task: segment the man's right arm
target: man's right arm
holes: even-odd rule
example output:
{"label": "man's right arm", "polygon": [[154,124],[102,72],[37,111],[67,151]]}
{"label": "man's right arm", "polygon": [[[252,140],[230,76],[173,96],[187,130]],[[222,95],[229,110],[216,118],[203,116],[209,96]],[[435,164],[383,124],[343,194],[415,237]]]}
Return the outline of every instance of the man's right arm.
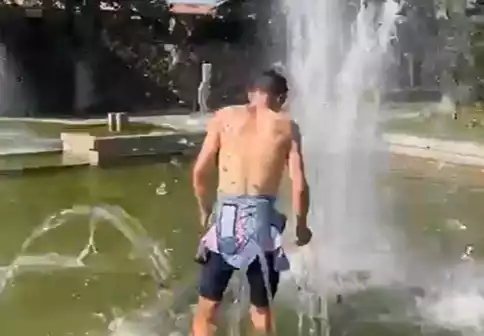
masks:
{"label": "man's right arm", "polygon": [[291,141],[288,159],[289,176],[292,183],[292,203],[297,222],[297,227],[307,227],[307,216],[310,202],[309,193],[309,189],[305,175],[304,167],[304,163],[301,145],[301,136],[299,126],[294,122],[292,122],[291,133]]}
{"label": "man's right arm", "polygon": [[202,218],[202,225],[205,226],[211,211],[211,203],[208,197],[208,186],[207,175],[216,168],[217,161],[217,157],[220,147],[220,125],[221,112],[217,111],[208,123],[206,135],[194,166],[192,174],[193,180],[193,187],[194,191]]}

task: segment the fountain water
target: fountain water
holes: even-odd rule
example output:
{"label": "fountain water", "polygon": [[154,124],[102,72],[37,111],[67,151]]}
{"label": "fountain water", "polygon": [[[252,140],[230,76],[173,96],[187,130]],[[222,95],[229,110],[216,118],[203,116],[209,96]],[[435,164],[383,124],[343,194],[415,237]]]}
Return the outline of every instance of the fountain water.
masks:
{"label": "fountain water", "polygon": [[[0,268],[0,294],[7,289],[9,284],[13,282],[16,276],[24,273],[39,272],[75,268],[89,268],[88,256],[97,253],[95,238],[96,229],[101,224],[107,223],[122,234],[131,244],[133,251],[133,256],[145,262],[147,267],[151,271],[154,282],[162,287],[171,273],[171,267],[168,255],[159,243],[150,239],[140,223],[134,218],[130,216],[120,208],[115,206],[74,206],[73,208],[63,210],[49,217],[38,227],[32,233],[24,242],[17,256],[10,265]],[[138,328],[136,332],[130,331],[129,327],[133,328],[132,321],[123,316],[118,316],[108,327],[114,335],[148,335],[147,330],[153,326],[152,322],[156,320],[157,333],[161,330],[175,330],[176,322],[180,320],[180,315],[175,318],[170,315],[176,307],[175,303],[179,302],[183,293],[175,295],[170,291],[162,289],[159,292],[159,300],[151,309],[142,311],[143,320],[142,329]],[[76,218],[85,218],[89,234],[87,242],[83,249],[76,255],[61,255],[56,253],[38,254],[29,254],[28,250],[38,239],[63,226],[73,223]],[[150,312],[154,314],[152,319],[147,318]]]}
{"label": "fountain water", "polygon": [[[140,223],[126,213],[120,207],[108,206],[76,206],[70,209],[63,210],[47,218],[24,242],[17,256],[11,264],[2,269],[0,281],[0,294],[11,281],[20,273],[35,270],[42,270],[54,268],[63,268],[86,267],[85,260],[91,254],[97,253],[95,242],[95,234],[97,226],[103,221],[108,223],[121,233],[131,244],[137,257],[147,262],[155,281],[161,284],[166,280],[170,272],[170,265],[167,255],[156,242],[150,240]],[[53,253],[42,255],[27,255],[28,250],[36,240],[50,232],[64,225],[69,224],[74,217],[86,217],[88,222],[89,234],[87,243],[77,256],[66,256]]]}
{"label": "fountain water", "polygon": [[[379,97],[383,82],[383,72],[391,58],[388,51],[400,9],[399,2],[391,0],[383,1],[362,1],[353,27],[342,19],[347,2],[338,0],[286,2],[289,39],[288,68],[291,79],[294,84],[291,108],[304,133],[303,144],[313,205],[310,214],[310,223],[315,234],[313,243],[307,250],[293,257],[300,268],[293,271],[303,290],[302,296],[313,293],[313,303],[322,300],[323,308],[306,307],[305,311],[310,317],[325,318],[325,300],[332,295],[374,286],[379,288],[415,284],[425,288],[424,298],[414,298],[419,312],[412,317],[412,323],[428,323],[458,330],[472,329],[470,336],[483,327],[483,301],[476,283],[482,277],[474,266],[466,266],[466,272],[460,267],[441,265],[432,269],[436,270],[431,288],[424,284],[429,280],[423,269],[429,270],[430,264],[423,260],[416,260],[399,248],[404,245],[404,237],[387,225],[383,225],[383,201],[376,192],[375,177],[384,168],[381,164],[385,162],[377,126],[380,114]],[[350,45],[340,42],[347,38],[348,31],[352,33]],[[477,286],[463,289],[462,285],[471,283]],[[325,331],[319,330],[311,334],[320,335]],[[452,279],[441,281],[438,277]]]}
{"label": "fountain water", "polygon": [[[356,24],[349,49],[345,49],[341,39],[346,38],[344,26],[351,24],[339,18],[346,5],[343,1],[303,1],[296,4],[288,1],[288,20],[290,47],[288,63],[291,77],[295,84],[292,108],[304,134],[304,148],[313,206],[310,215],[310,221],[315,234],[313,269],[311,281],[316,289],[324,292],[333,286],[340,287],[340,278],[356,271],[368,272],[374,282],[396,281],[400,275],[397,270],[391,237],[380,224],[378,201],[373,184],[381,162],[377,149],[379,144],[377,125],[379,106],[378,96],[389,43],[393,35],[394,22],[400,6],[393,1],[363,3],[356,19]],[[367,97],[370,92],[377,100]],[[335,275],[339,277],[338,281],[333,281]]]}

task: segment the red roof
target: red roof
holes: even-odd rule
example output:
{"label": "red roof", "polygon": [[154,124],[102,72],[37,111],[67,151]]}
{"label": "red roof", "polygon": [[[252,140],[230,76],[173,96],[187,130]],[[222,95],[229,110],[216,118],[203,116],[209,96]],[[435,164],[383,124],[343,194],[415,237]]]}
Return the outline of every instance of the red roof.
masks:
{"label": "red roof", "polygon": [[169,6],[169,10],[174,13],[179,14],[184,14],[205,15],[212,15],[214,14],[214,10],[216,6],[201,4],[172,4]]}

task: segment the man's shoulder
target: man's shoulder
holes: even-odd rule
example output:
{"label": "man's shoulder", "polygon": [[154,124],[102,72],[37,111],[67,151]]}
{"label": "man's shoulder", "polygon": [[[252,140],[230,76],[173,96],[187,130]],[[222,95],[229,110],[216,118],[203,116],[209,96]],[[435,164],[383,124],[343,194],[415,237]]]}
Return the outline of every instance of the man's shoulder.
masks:
{"label": "man's shoulder", "polygon": [[242,109],[246,109],[246,105],[230,105],[232,106],[227,106],[219,109],[214,112],[208,123],[207,128],[211,127],[214,129],[220,130],[223,124],[229,120],[233,120],[234,117],[241,114],[239,113]]}
{"label": "man's shoulder", "polygon": [[286,112],[282,112],[278,114],[279,121],[283,124],[290,134],[299,133],[299,126],[296,121],[292,118],[290,114]]}
{"label": "man's shoulder", "polygon": [[247,109],[246,105],[230,105],[219,109],[215,112],[215,116],[222,117],[230,115],[232,115],[239,112],[244,111]]}

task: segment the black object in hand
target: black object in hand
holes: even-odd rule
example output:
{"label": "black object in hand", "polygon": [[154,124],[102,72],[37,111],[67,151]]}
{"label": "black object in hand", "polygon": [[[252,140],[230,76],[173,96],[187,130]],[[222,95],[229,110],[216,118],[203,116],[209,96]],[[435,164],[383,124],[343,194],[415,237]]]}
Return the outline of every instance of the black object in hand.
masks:
{"label": "black object in hand", "polygon": [[202,265],[206,264],[208,262],[209,254],[210,251],[204,246],[202,245],[200,245],[195,256],[195,262]]}
{"label": "black object in hand", "polygon": [[298,246],[302,246],[306,245],[311,241],[312,237],[312,233],[310,229],[308,227],[304,226],[297,226],[296,229],[296,235],[297,239],[296,244]]}

